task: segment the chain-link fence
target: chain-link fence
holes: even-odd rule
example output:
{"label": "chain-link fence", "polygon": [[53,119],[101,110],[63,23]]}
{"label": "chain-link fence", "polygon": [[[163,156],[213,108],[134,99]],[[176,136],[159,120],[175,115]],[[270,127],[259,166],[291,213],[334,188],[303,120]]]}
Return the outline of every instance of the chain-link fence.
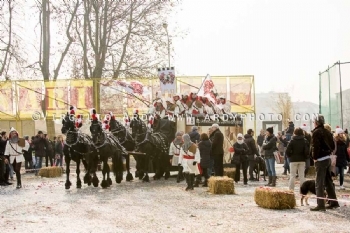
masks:
{"label": "chain-link fence", "polygon": [[324,71],[319,73],[319,108],[320,114],[324,115],[326,122],[334,128],[338,126],[344,129],[350,128],[350,66],[350,62],[340,62],[340,61],[329,67]]}

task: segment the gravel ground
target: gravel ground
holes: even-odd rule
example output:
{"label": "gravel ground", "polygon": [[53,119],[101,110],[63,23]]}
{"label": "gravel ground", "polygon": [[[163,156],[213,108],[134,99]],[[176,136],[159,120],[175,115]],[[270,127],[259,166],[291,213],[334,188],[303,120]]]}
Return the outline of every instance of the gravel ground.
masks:
{"label": "gravel ground", "polygon": [[[201,187],[189,192],[184,191],[185,186],[184,182],[177,184],[174,178],[147,183],[143,183],[138,180],[117,184],[113,181],[111,188],[106,189],[90,187],[84,184],[82,189],[76,189],[76,174],[71,175],[73,185],[69,191],[64,189],[65,175],[59,178],[46,178],[36,177],[32,174],[23,174],[23,188],[16,191],[15,186],[1,187],[0,193],[3,200],[1,205],[0,224],[1,232],[66,232],[163,232],[245,232],[308,232],[316,230],[320,232],[350,232],[350,199],[343,194],[349,194],[349,191],[337,192],[339,199],[343,201],[340,208],[323,212],[311,212],[309,208],[316,205],[316,199],[309,199],[310,207],[300,207],[300,197],[297,197],[297,208],[290,210],[269,210],[258,207],[254,201],[254,188],[264,185],[265,181],[255,182],[243,187],[242,182],[235,186],[236,195],[211,195],[206,188]],[[287,188],[287,176],[281,176],[278,180],[278,187]],[[278,174],[282,174],[282,165],[276,165]],[[346,180],[348,185],[350,177],[346,176]],[[297,193],[298,183],[295,189]]]}

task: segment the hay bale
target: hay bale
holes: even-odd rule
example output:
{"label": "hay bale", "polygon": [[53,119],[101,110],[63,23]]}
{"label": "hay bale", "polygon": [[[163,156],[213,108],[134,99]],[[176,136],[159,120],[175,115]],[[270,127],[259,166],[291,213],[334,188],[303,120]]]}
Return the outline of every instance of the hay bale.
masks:
{"label": "hay bale", "polygon": [[44,167],[39,170],[39,176],[44,177],[51,178],[58,177],[62,176],[62,168],[60,167]]}
{"label": "hay bale", "polygon": [[234,179],[236,171],[236,168],[224,168],[224,176],[226,176],[230,178]]}
{"label": "hay bale", "polygon": [[280,190],[275,188],[265,187],[260,187],[255,189],[254,199],[257,205],[263,208],[272,209],[290,209],[295,208],[296,204],[296,201],[294,192],[290,190]]}
{"label": "hay bale", "polygon": [[306,176],[311,177],[315,176],[316,175],[315,168],[314,166],[310,166],[308,170],[308,172]]}
{"label": "hay bale", "polygon": [[235,194],[234,189],[234,184],[233,179],[226,176],[221,177],[219,176],[213,176],[208,179],[209,192],[213,194]]}

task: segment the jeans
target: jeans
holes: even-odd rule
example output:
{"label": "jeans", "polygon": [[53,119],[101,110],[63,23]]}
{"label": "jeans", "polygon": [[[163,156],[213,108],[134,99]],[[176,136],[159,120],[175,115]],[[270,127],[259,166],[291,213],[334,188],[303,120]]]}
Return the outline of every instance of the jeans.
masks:
{"label": "jeans", "polygon": [[266,161],[266,165],[268,174],[268,176],[276,176],[275,167],[275,158],[266,158],[265,161]]}
{"label": "jeans", "polygon": [[215,176],[223,176],[223,154],[219,155],[212,156],[214,157],[214,168]]}
{"label": "jeans", "polygon": [[283,165],[284,169],[284,173],[287,173],[287,170],[290,174],[290,168],[289,164],[290,166],[289,159],[285,154],[284,159],[284,167]]}
{"label": "jeans", "polygon": [[302,185],[305,180],[304,174],[305,168],[305,162],[291,162],[290,165],[290,174],[289,185],[289,189],[294,191],[295,181],[295,179],[298,171],[298,173],[300,181],[300,186]]}
{"label": "jeans", "polygon": [[212,174],[214,165],[214,158],[212,157],[210,157],[210,166],[207,168],[208,178],[210,178]]}
{"label": "jeans", "polygon": [[292,136],[291,134],[286,134],[286,140],[289,142],[291,140]]}
{"label": "jeans", "polygon": [[337,169],[337,173],[339,174],[339,178],[340,186],[342,186],[344,181],[344,167],[336,167]]}
{"label": "jeans", "polygon": [[[337,199],[333,184],[333,182],[331,176],[331,159],[325,159],[327,160],[319,161],[315,162],[315,168],[316,172],[315,183],[316,193],[317,197],[324,198],[324,186],[326,186],[326,191],[329,199]],[[317,203],[318,207],[324,208],[325,206],[325,201],[322,199],[317,199]],[[338,205],[338,201],[330,201],[330,205]]]}
{"label": "jeans", "polygon": [[236,169],[235,178],[235,182],[238,182],[240,179],[240,171],[241,167],[243,171],[244,183],[245,184],[247,184],[247,175],[248,161],[244,161],[244,162],[239,163],[241,164],[236,164]]}
{"label": "jeans", "polygon": [[37,175],[39,171],[42,167],[42,162],[43,158],[41,157],[36,157],[36,164],[35,165],[36,173]]}

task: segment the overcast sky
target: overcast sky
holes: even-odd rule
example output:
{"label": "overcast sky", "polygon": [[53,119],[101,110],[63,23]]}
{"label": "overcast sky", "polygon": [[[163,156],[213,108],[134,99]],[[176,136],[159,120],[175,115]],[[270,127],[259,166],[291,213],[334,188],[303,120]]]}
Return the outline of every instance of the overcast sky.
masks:
{"label": "overcast sky", "polygon": [[[245,0],[183,0],[182,11],[169,21],[169,28],[177,21],[180,27],[188,30],[189,34],[183,40],[179,39],[173,41],[175,53],[171,62],[176,68],[177,75],[204,75],[208,73],[213,76],[218,75],[255,75],[256,92],[283,91],[290,91],[293,101],[311,101],[318,104],[318,89],[319,82],[318,73],[338,61],[350,61],[350,0],[309,0],[305,1],[267,0],[257,0],[253,1]],[[347,76],[348,81],[343,81],[344,85],[343,89],[350,88],[350,76]],[[343,71],[343,76],[350,73],[350,64],[347,72]]]}

